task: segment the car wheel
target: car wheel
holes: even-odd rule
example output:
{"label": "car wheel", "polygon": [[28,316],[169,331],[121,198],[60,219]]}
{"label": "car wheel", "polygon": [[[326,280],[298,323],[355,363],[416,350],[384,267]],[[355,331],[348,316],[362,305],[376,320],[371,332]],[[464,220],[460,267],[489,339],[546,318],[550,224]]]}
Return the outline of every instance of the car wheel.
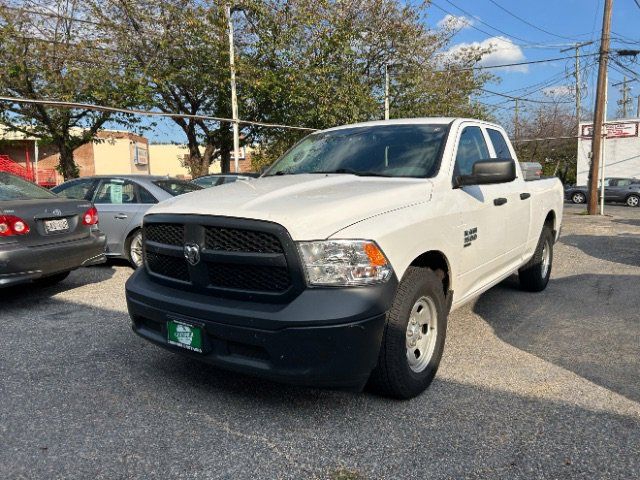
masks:
{"label": "car wheel", "polygon": [[70,272],[68,271],[47,276],[34,280],[34,283],[40,286],[51,286],[56,284],[64,280],[69,276]]}
{"label": "car wheel", "polygon": [[137,230],[129,236],[127,241],[126,250],[127,258],[128,260],[134,268],[140,268],[143,264],[143,258],[142,235],[142,230]]}
{"label": "car wheel", "polygon": [[429,386],[436,374],[442,355],[445,341],[447,322],[447,312],[445,296],[441,279],[433,270],[425,268],[409,267],[398,287],[393,304],[387,316],[377,365],[372,373],[369,384],[378,393],[396,398],[407,399],[417,396]]}
{"label": "car wheel", "polygon": [[520,284],[524,290],[535,292],[539,292],[545,289],[548,283],[551,272],[553,260],[553,248],[554,238],[553,233],[550,227],[546,225],[543,228],[539,241],[534,254],[530,261],[523,267],[519,271],[519,278]]}
{"label": "car wheel", "polygon": [[638,207],[640,204],[640,196],[636,195],[631,195],[627,197],[626,202],[627,206],[634,207]]}
{"label": "car wheel", "polygon": [[580,204],[585,203],[586,199],[586,196],[581,192],[577,192],[573,193],[571,198],[573,203],[576,204]]}

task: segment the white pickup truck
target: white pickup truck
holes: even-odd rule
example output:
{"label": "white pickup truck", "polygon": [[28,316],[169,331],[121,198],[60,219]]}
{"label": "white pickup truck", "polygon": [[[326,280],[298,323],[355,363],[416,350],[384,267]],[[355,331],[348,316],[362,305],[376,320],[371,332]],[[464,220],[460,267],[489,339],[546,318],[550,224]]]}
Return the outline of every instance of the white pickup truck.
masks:
{"label": "white pickup truck", "polygon": [[422,392],[433,380],[443,352],[449,313],[516,272],[524,290],[541,291],[546,287],[551,272],[554,244],[559,236],[563,210],[563,187],[557,179],[524,180],[514,151],[501,126],[470,119],[426,118],[363,123],[334,128],[308,135],[278,160],[262,177],[187,194],[158,204],[143,218],[145,268],[138,269],[125,285],[134,332],[161,346],[228,369],[293,383],[359,389],[369,384],[383,394],[407,399]]}

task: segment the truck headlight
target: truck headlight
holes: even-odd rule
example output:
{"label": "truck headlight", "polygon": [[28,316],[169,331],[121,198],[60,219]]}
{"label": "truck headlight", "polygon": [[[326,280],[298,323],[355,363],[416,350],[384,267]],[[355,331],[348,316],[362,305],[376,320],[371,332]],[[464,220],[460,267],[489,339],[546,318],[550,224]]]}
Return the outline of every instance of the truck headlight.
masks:
{"label": "truck headlight", "polygon": [[298,246],[306,273],[307,280],[310,285],[337,286],[344,286],[367,285],[386,281],[392,275],[392,269],[384,254],[375,242],[366,240],[329,240],[327,241],[299,242]]}

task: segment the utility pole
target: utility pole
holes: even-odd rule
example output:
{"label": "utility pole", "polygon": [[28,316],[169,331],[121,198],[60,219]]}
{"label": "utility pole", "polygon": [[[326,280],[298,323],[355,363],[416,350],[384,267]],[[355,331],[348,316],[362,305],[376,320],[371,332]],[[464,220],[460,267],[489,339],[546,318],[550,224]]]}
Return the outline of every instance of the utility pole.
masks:
{"label": "utility pole", "polygon": [[627,118],[628,108],[632,102],[632,100],[629,95],[631,89],[628,86],[628,81],[627,76],[623,77],[623,81],[612,85],[613,87],[621,86],[620,92],[622,98],[616,103],[621,107],[618,111],[618,115],[622,118]]}
{"label": "utility pole", "polygon": [[596,96],[596,101],[592,142],[592,159],[589,178],[588,214],[593,215],[597,215],[598,199],[598,172],[600,165],[601,151],[603,140],[603,127],[605,111],[606,82],[610,41],[611,20],[612,12],[613,0],[605,0],[601,38],[599,54],[599,65]]}
{"label": "utility pole", "polygon": [[239,136],[238,109],[236,89],[236,74],[234,48],[234,32],[232,18],[231,19],[232,10],[229,4],[225,4],[225,14],[227,18],[229,37],[230,78],[231,86],[231,101],[232,109],[233,131],[234,166],[235,173],[239,173],[239,157],[240,153],[239,140]]}
{"label": "utility pole", "polygon": [[637,105],[636,114],[636,118],[640,118],[640,95],[638,95],[637,98]]}
{"label": "utility pole", "polygon": [[384,69],[385,78],[384,101],[384,119],[389,120],[390,111],[389,98],[390,83],[389,72],[389,65],[385,62]]}
{"label": "utility pole", "polygon": [[567,48],[559,51],[563,53],[573,49],[575,50],[575,71],[574,76],[576,81],[575,88],[576,114],[576,120],[579,130],[579,126],[581,118],[581,95],[580,72],[580,48],[587,46],[593,43],[592,41],[577,43],[572,47]]}

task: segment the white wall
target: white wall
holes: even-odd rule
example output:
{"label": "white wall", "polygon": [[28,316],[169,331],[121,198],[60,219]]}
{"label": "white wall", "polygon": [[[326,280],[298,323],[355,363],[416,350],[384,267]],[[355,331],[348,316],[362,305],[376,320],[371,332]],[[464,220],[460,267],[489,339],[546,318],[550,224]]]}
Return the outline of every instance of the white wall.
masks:
{"label": "white wall", "polygon": [[[609,138],[605,139],[605,177],[635,177],[640,178],[640,136],[623,138]],[[587,185],[590,165],[591,137],[581,137],[578,142],[577,163],[577,185]],[[616,122],[640,122],[640,119],[624,119]]]}

